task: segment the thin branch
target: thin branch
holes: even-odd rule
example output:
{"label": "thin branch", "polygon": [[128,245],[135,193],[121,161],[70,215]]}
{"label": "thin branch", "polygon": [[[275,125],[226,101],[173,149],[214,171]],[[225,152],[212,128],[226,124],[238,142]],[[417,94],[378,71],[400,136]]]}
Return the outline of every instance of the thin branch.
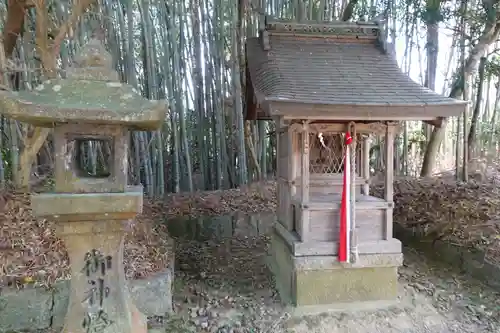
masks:
{"label": "thin branch", "polygon": [[56,66],[55,57],[52,56],[49,51],[49,42],[47,34],[48,30],[48,11],[47,4],[46,0],[35,0],[34,2],[36,10],[36,47],[40,56],[42,61],[42,65],[44,69],[44,74],[49,78],[53,78],[56,74],[55,70]]}
{"label": "thin branch", "polygon": [[13,0],[8,0],[8,4],[7,16],[4,29],[4,34],[3,38],[5,54],[7,58],[10,58],[15,48],[17,41],[18,36],[22,34],[22,29],[24,25],[25,15],[27,9],[33,7],[34,5],[31,1]]}
{"label": "thin branch", "polygon": [[75,2],[72,9],[72,12],[69,18],[66,22],[62,24],[57,35],[54,39],[54,42],[52,46],[52,53],[55,55],[59,53],[60,47],[68,32],[75,30],[75,27],[78,20],[85,12],[89,8],[97,1],[95,0],[81,0]]}

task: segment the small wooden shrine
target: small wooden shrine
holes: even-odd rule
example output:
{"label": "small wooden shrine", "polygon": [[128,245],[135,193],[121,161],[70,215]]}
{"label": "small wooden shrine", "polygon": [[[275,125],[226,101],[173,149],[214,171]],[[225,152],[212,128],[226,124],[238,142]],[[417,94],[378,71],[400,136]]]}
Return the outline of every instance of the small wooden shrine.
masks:
{"label": "small wooden shrine", "polygon": [[[394,161],[394,138],[401,120],[423,120],[440,127],[443,118],[462,115],[466,106],[466,102],[444,97],[420,86],[401,72],[395,60],[388,51],[380,25],[375,22],[338,22],[328,23],[279,21],[267,17],[258,38],[249,38],[246,45],[247,67],[247,119],[273,119],[276,125],[277,153],[278,221],[275,225],[269,265],[276,278],[277,286],[282,298],[296,305],[315,305],[341,302],[397,299],[397,267],[402,264],[401,242],[393,237],[393,163],[386,163],[385,178],[385,195],[383,199],[370,195],[370,139],[376,135],[384,136],[384,161]],[[343,190],[347,193],[349,232],[341,239],[341,206]],[[339,247],[347,240],[349,259],[339,260]],[[344,141],[349,134],[353,140],[348,146]],[[350,176],[344,180],[344,171]]]}

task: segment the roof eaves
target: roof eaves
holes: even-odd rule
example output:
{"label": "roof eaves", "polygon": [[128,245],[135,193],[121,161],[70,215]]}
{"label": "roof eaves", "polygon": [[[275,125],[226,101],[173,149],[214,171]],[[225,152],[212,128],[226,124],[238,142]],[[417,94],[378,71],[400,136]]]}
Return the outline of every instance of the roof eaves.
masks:
{"label": "roof eaves", "polygon": [[314,100],[310,99],[299,99],[283,97],[265,97],[265,100],[269,102],[285,102],[301,104],[312,104],[310,105],[318,104],[329,105],[333,107],[336,106],[377,106],[400,107],[432,107],[457,105],[464,105],[469,103],[468,101],[453,99],[450,98],[450,101],[437,102],[429,103],[424,102],[420,103],[401,103],[379,102],[364,102],[360,103],[344,102],[326,103],[323,101]]}
{"label": "roof eaves", "polygon": [[439,118],[446,118],[460,116],[466,108],[464,104],[454,104],[428,105],[424,106],[420,105],[404,105],[400,106],[388,105],[374,105],[326,104],[297,103],[284,100],[278,100],[270,103],[275,111],[270,110],[270,114],[281,115],[291,118],[312,117],[318,119],[330,119],[343,120],[356,118],[369,121],[376,120],[395,120],[400,121],[404,120],[411,121],[432,121],[433,124]]}

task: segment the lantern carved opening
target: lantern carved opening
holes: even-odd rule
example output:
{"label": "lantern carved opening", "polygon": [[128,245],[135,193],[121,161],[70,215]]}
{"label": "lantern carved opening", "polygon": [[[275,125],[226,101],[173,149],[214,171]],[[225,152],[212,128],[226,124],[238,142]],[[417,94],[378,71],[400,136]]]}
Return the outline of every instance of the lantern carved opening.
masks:
{"label": "lantern carved opening", "polygon": [[[125,191],[127,184],[128,162],[128,130],[122,126],[116,125],[88,125],[62,124],[56,126],[54,130],[54,145],[56,154],[55,165],[55,191],[63,193],[82,192],[121,192]],[[82,160],[85,144],[96,143],[100,149],[107,149],[103,162],[104,172],[94,175],[83,168],[84,164]]]}

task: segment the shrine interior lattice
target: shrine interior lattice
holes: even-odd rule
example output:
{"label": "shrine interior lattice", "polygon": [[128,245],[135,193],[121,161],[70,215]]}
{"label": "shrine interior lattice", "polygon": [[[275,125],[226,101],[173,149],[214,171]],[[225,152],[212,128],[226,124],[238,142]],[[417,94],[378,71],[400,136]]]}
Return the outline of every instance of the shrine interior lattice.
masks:
{"label": "shrine interior lattice", "polygon": [[[312,174],[336,174],[343,173],[344,169],[344,163],[346,147],[345,142],[345,134],[341,133],[310,133],[310,164],[309,169]],[[355,166],[356,172],[359,176],[359,168],[360,162],[362,137],[359,133],[356,137],[356,164]]]}

